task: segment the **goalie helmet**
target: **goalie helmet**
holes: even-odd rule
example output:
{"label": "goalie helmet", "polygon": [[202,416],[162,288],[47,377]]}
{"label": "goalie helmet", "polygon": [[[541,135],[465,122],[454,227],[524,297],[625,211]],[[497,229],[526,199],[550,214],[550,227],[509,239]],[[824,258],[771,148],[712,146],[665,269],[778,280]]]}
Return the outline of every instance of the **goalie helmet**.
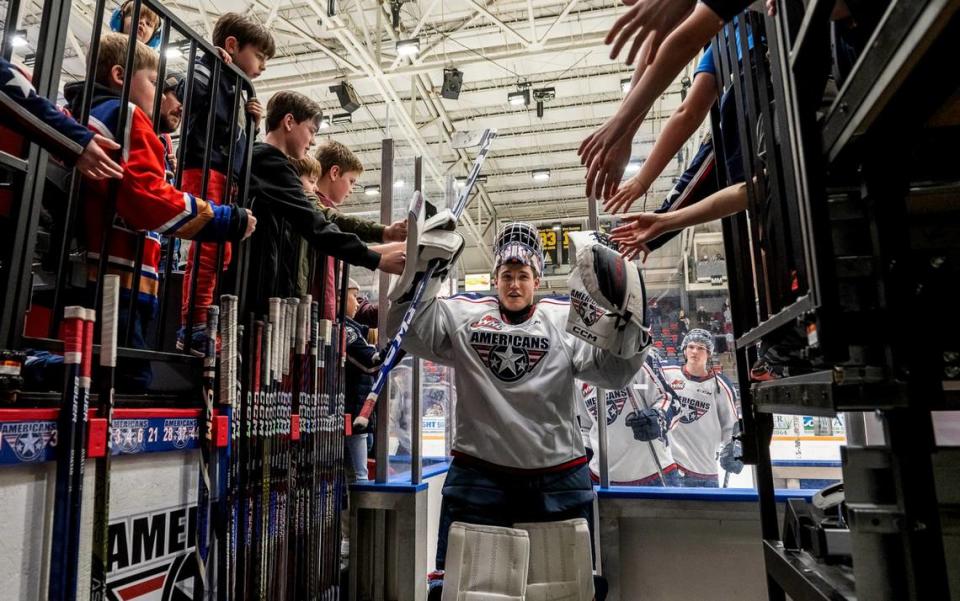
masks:
{"label": "goalie helmet", "polygon": [[530,266],[538,277],[543,275],[544,256],[537,228],[530,224],[521,222],[511,222],[501,228],[496,237],[494,245],[494,252],[495,258],[494,273],[497,273],[502,265],[512,263]]}
{"label": "goalie helmet", "polygon": [[682,340],[681,345],[681,352],[684,351],[689,343],[695,343],[700,344],[705,347],[709,355],[713,356],[714,348],[714,344],[713,335],[704,329],[700,328],[694,328],[687,333]]}

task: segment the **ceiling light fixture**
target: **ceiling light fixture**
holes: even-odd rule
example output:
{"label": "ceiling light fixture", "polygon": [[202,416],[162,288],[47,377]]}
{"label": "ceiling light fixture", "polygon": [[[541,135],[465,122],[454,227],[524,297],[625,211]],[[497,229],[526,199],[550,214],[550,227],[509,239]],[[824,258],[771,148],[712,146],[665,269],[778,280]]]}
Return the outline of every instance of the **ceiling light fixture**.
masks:
{"label": "ceiling light fixture", "polygon": [[396,50],[398,55],[401,56],[411,57],[419,54],[420,46],[419,38],[413,38],[409,39],[396,41]]}
{"label": "ceiling light fixture", "polygon": [[178,59],[182,57],[182,53],[178,47],[174,46],[169,46],[165,51],[165,55],[168,60],[174,60]]}
{"label": "ceiling light fixture", "polygon": [[331,126],[331,122],[330,117],[324,116],[320,118],[318,125],[318,129],[326,129]]}
{"label": "ceiling light fixture", "polygon": [[534,181],[543,182],[550,180],[551,173],[549,169],[534,169],[531,173],[532,178]]}
{"label": "ceiling light fixture", "polygon": [[643,161],[639,160],[629,161],[623,172],[627,175],[635,173],[639,170],[641,166]]}
{"label": "ceiling light fixture", "polygon": [[28,46],[28,42],[26,32],[25,30],[18,30],[11,39],[10,44],[12,48],[22,48]]}
{"label": "ceiling light fixture", "polygon": [[403,187],[406,183],[404,179],[398,179],[393,183],[394,188],[399,188]]}
{"label": "ceiling light fixture", "polygon": [[632,82],[631,78],[620,79],[622,80],[620,82],[622,93],[626,94],[630,91],[632,86]]}
{"label": "ceiling light fixture", "polygon": [[352,122],[352,115],[349,113],[341,113],[339,114],[334,114],[331,119],[331,123],[335,125],[347,124]]}
{"label": "ceiling light fixture", "polygon": [[364,195],[369,196],[374,196],[379,195],[380,191],[380,186],[376,185],[370,185],[368,186],[364,186],[363,191],[364,189]]}
{"label": "ceiling light fixture", "polygon": [[524,88],[514,92],[510,92],[507,97],[508,103],[512,106],[527,106],[530,102],[530,93],[529,89]]}

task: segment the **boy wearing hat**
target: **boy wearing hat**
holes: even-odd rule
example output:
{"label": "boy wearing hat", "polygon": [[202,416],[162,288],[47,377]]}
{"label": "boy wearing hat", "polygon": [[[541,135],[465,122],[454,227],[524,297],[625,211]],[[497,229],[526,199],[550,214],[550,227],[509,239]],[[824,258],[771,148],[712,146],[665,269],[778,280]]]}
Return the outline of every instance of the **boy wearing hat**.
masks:
{"label": "boy wearing hat", "polygon": [[[351,278],[348,284],[345,309],[346,349],[345,400],[344,413],[354,416],[358,415],[368,394],[372,388],[375,376],[381,367],[382,359],[376,347],[367,341],[369,328],[353,320],[359,305],[359,286],[355,280]],[[345,437],[346,451],[346,469],[349,482],[368,480],[367,461],[367,432],[362,432]]]}

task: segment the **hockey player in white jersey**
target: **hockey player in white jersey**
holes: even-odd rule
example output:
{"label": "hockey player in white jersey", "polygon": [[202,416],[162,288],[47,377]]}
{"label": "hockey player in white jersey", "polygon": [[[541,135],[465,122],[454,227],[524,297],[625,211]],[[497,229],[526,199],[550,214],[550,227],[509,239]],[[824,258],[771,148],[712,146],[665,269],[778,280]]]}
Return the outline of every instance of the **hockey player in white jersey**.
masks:
{"label": "hockey player in white jersey", "polygon": [[[626,387],[616,390],[605,390],[606,404],[608,464],[610,484],[621,486],[680,486],[679,473],[666,438],[642,441],[636,439],[630,423],[644,408],[667,409],[669,399],[657,382],[653,360],[655,349],[650,350],[643,367]],[[597,387],[581,381],[580,386],[584,403],[583,411],[580,418],[585,444],[591,457],[590,464],[591,477],[595,483],[600,481],[599,456],[594,451],[599,448],[599,427],[597,421]]]}
{"label": "hockey player in white jersey", "polygon": [[[591,511],[594,495],[577,420],[578,410],[575,377],[610,388],[622,388],[640,368],[649,342],[648,333],[627,315],[622,315],[613,352],[599,349],[564,331],[571,305],[567,300],[545,299],[535,302],[544,260],[537,230],[529,224],[509,223],[498,234],[494,247],[496,298],[466,294],[436,300],[439,284],[462,249],[463,240],[439,214],[426,222],[416,258],[408,256],[407,266],[418,273],[399,281],[414,282],[404,290],[392,290],[387,329],[394,332],[403,317],[413,288],[430,261],[438,261],[434,284],[425,293],[404,340],[402,348],[417,356],[454,367],[458,397],[452,462],[444,484],[436,561],[438,571],[431,575],[430,599],[440,599],[449,525],[455,521],[502,526],[523,522],[553,521],[584,517],[592,527]],[[617,258],[618,274],[601,274],[593,279],[608,284],[623,283],[624,264]],[[606,290],[612,298],[634,298],[620,290]],[[601,249],[596,256],[611,254]]]}
{"label": "hockey player in white jersey", "polygon": [[713,336],[705,330],[697,328],[690,331],[682,340],[681,349],[686,361],[683,366],[664,366],[661,370],[661,385],[672,398],[665,410],[654,408],[640,412],[637,418],[631,421],[635,434],[641,440],[659,439],[668,431],[670,447],[679,469],[682,487],[719,487],[719,480],[717,466],[718,448],[721,467],[727,472],[740,473],[743,467],[737,443],[733,438],[738,426],[737,394],[727,378],[721,374],[707,372],[707,362],[713,351]]}

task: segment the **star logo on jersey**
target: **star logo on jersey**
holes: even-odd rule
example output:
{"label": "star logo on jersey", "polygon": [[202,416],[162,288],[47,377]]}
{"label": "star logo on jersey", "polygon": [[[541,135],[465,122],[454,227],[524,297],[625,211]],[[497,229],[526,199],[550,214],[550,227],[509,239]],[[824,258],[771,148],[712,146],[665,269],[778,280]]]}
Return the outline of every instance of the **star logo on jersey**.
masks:
{"label": "star logo on jersey", "polygon": [[711,405],[705,401],[684,397],[680,397],[680,407],[679,422],[686,424],[692,423],[703,417],[710,409]]}
{"label": "star logo on jersey", "polygon": [[598,322],[605,314],[605,311],[596,304],[589,295],[579,290],[573,289],[570,298],[575,311],[581,319],[587,326],[591,326]]}
{"label": "star logo on jersey", "polygon": [[536,367],[549,350],[549,342],[547,338],[520,334],[494,333],[483,330],[474,330],[471,334],[470,343],[482,363],[499,379],[504,382],[517,382]]}
{"label": "star logo on jersey", "polygon": [[[627,392],[623,389],[619,390],[606,391],[607,425],[612,425],[622,412],[627,399]],[[583,384],[582,390],[585,399],[585,403],[592,416],[596,419],[597,415],[596,406],[596,388],[588,384]]]}

